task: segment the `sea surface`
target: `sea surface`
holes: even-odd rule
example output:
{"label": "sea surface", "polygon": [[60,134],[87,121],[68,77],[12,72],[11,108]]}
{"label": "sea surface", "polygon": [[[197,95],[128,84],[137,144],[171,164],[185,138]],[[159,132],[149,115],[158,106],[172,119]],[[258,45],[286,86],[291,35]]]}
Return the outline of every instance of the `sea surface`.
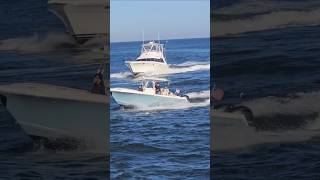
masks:
{"label": "sea surface", "polygon": [[[99,45],[90,43],[80,46],[69,36],[60,20],[47,10],[47,1],[43,0],[19,0],[15,1],[0,1],[0,85],[4,84],[22,82],[33,82],[51,84],[82,89],[90,89],[92,78],[102,60],[105,60],[104,56]],[[59,150],[43,147],[42,143],[34,145],[32,141],[15,122],[15,120],[6,110],[1,104],[0,106],[0,179],[101,179],[108,177],[108,166],[109,159],[106,155],[106,152],[85,149],[73,150]]]}
{"label": "sea surface", "polygon": [[137,89],[140,83],[143,78],[160,78],[168,81],[171,89],[179,88],[196,102],[186,105],[179,105],[175,104],[168,106],[161,106],[153,108],[142,108],[126,109],[120,106],[112,99],[110,107],[110,130],[111,153],[110,162],[111,179],[209,179],[210,175],[210,148],[209,91],[210,77],[209,73],[210,63],[210,38],[201,38],[199,39],[162,40],[166,48],[167,61],[171,68],[164,74],[148,74],[137,76],[133,76],[125,65],[124,60],[133,60],[139,55],[142,42],[131,42],[111,43],[110,78],[110,87],[124,87]]}
{"label": "sea surface", "polygon": [[[211,179],[319,179],[320,157],[319,153],[320,147],[319,119],[320,81],[320,33],[320,2],[312,0],[304,1],[288,0],[284,1],[276,0],[265,1],[235,0],[233,1],[217,1],[213,4],[211,16],[213,20],[212,58],[213,62],[211,68],[212,83],[226,92],[224,102],[244,105],[250,108],[258,125],[250,128],[246,127],[216,126],[212,128],[213,138],[213,146],[211,160]],[[212,121],[216,121],[213,114]]]}

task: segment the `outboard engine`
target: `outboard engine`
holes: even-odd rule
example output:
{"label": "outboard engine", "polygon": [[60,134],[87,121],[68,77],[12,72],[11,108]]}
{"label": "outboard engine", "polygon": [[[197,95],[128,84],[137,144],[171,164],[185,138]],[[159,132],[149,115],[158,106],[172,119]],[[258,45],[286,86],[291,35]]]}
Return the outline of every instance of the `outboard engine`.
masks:
{"label": "outboard engine", "polygon": [[181,95],[181,97],[186,97],[189,102],[190,102],[190,99],[188,95]]}
{"label": "outboard engine", "polygon": [[219,104],[214,106],[214,109],[220,109],[224,108],[223,110],[226,112],[231,112],[229,113],[237,112],[241,112],[244,116],[246,120],[248,125],[250,126],[254,126],[254,116],[250,108],[246,107],[246,106],[229,104]]}

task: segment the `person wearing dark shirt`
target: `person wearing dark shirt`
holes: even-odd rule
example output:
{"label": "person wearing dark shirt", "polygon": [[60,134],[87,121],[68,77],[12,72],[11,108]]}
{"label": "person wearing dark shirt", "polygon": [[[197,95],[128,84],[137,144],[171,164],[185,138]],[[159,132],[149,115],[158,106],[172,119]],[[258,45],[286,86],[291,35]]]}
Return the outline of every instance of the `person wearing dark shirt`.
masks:
{"label": "person wearing dark shirt", "polygon": [[106,94],[105,90],[106,90],[105,82],[103,80],[103,75],[99,73],[98,73],[96,74],[95,75],[93,81],[93,82],[91,90],[92,93],[101,94],[105,95]]}
{"label": "person wearing dark shirt", "polygon": [[156,94],[160,94],[161,90],[160,85],[159,83],[156,83],[155,88],[155,92]]}

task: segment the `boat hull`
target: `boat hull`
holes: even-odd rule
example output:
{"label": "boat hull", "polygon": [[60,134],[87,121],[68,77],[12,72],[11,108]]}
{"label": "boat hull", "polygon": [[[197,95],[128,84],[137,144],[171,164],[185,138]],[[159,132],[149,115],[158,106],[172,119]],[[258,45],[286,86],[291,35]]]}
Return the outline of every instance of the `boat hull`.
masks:
{"label": "boat hull", "polygon": [[120,105],[127,107],[138,107],[147,108],[161,106],[167,106],[181,104],[186,104],[190,103],[187,99],[186,97],[169,97],[158,95],[151,95],[139,93],[129,92],[124,92],[115,88],[116,89],[111,89],[112,95],[115,101]]}
{"label": "boat hull", "polygon": [[68,31],[79,43],[83,43],[92,38],[97,37],[102,38],[105,40],[107,36],[109,21],[108,15],[109,13],[109,7],[106,2],[99,4],[75,4],[56,1],[49,1],[48,4],[49,10],[55,14],[64,24]]}
{"label": "boat hull", "polygon": [[211,108],[211,117],[213,126],[217,126],[221,127],[225,126],[232,127],[230,126],[241,127],[247,127],[248,125],[248,123],[245,116],[240,112],[227,112]]}
{"label": "boat hull", "polygon": [[168,70],[168,66],[166,63],[154,62],[133,61],[126,61],[126,64],[130,70],[133,74],[146,73],[164,73]]}
{"label": "boat hull", "polygon": [[[108,111],[108,106],[106,96],[91,94],[81,90],[69,88],[62,88],[58,86],[46,86],[35,84],[17,84],[13,85],[4,85],[0,86],[0,91],[2,102],[16,121],[29,136],[34,137],[44,137],[48,139],[66,138],[70,138],[78,140],[83,143],[88,148],[100,151],[109,152],[109,142],[108,138],[109,134]],[[70,93],[77,93],[82,96],[86,94],[88,100],[65,96]],[[92,100],[91,102],[89,98],[96,99],[100,97],[105,99],[105,102]],[[56,96],[52,96],[48,92],[56,93]],[[9,90],[13,88],[18,91]]]}

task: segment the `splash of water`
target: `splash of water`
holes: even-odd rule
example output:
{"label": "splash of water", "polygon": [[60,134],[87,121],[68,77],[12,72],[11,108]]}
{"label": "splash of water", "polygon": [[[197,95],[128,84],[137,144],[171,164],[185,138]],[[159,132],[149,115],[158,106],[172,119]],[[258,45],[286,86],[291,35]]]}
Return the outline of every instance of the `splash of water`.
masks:
{"label": "splash of water", "polygon": [[221,37],[229,35],[235,35],[250,32],[254,32],[267,30],[284,28],[289,27],[301,26],[305,26],[320,25],[320,4],[316,1],[305,3],[297,1],[293,2],[267,1],[249,1],[245,0],[231,6],[218,9],[215,10],[215,13],[218,14],[233,17],[226,20],[220,20],[218,19],[212,23],[213,31],[213,36],[217,37]]}
{"label": "splash of water", "polygon": [[251,109],[255,115],[256,116],[264,116],[270,114],[274,114],[278,113],[285,114],[291,114],[298,115],[302,114],[319,113],[320,109],[320,104],[318,103],[320,99],[320,91],[316,91],[316,92],[301,93],[291,94],[286,97],[278,98],[280,97],[268,97],[257,99],[251,101],[245,102],[243,104]]}
{"label": "splash of water", "polygon": [[193,99],[198,98],[205,98],[209,99],[210,95],[210,90],[204,90],[206,91],[195,92],[191,92],[186,94],[190,97],[189,98]]}
{"label": "splash of water", "polygon": [[114,73],[110,74],[111,79],[112,78],[125,79],[126,79],[132,76],[133,75],[129,72],[121,72],[119,73]]}
{"label": "splash of water", "polygon": [[210,63],[204,62],[191,61],[187,61],[185,62],[180,64],[174,65],[169,65],[169,68],[166,70],[159,72],[154,72],[146,74],[141,74],[135,77],[129,72],[112,73],[110,76],[111,78],[126,79],[130,78],[132,79],[141,80],[141,77],[152,77],[162,75],[175,74],[189,72],[198,71],[202,71],[209,70],[210,68]]}
{"label": "splash of water", "polygon": [[[271,143],[287,143],[305,141],[320,134],[320,119],[319,115],[320,111],[320,107],[319,103],[320,97],[320,90],[315,92],[301,93],[292,94],[287,97],[266,97],[242,103],[251,109],[255,117],[255,118],[264,117],[269,117],[270,122],[274,120],[274,114],[286,115],[287,117],[291,117],[299,115],[302,121],[308,118],[308,114],[319,114],[311,122],[304,126],[294,129],[289,129],[262,131],[258,131],[253,127],[242,126],[238,127],[232,126],[228,127],[215,125],[212,130],[213,134],[212,141],[213,145],[212,147],[214,151],[227,151],[242,148],[246,148],[249,146],[266,144]],[[214,120],[214,116],[210,118],[212,123]],[[288,122],[293,119],[288,118]]]}
{"label": "splash of water", "polygon": [[44,35],[41,35],[36,33],[31,36],[15,38],[8,39],[2,40],[0,42],[0,51],[15,51],[27,53],[42,52],[55,50],[59,48],[68,47],[72,47],[76,45],[76,43],[74,39],[70,36],[69,35],[64,33],[51,32]]}

